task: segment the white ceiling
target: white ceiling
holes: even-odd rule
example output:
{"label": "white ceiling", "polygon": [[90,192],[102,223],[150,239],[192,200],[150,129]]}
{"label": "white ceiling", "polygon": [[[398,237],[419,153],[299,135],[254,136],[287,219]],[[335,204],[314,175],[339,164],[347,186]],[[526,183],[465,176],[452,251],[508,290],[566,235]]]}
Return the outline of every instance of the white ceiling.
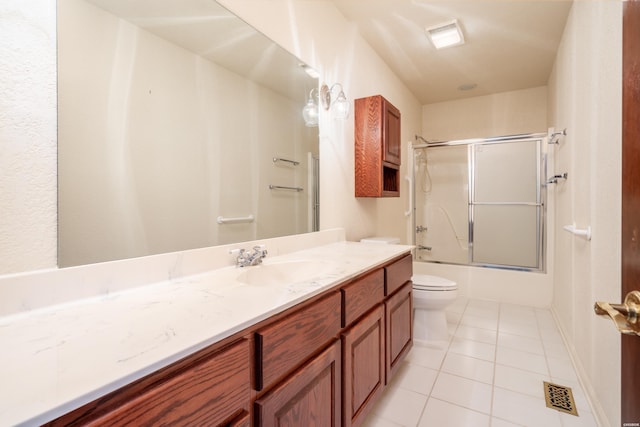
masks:
{"label": "white ceiling", "polygon": [[[409,88],[422,104],[426,104],[546,85],[571,5],[571,0],[495,0],[491,1],[481,0],[331,0],[347,19],[355,24],[364,38]],[[425,28],[444,23],[458,18],[466,41],[465,45],[436,50],[425,35]],[[466,84],[478,84],[474,90],[460,91],[458,87]]]}

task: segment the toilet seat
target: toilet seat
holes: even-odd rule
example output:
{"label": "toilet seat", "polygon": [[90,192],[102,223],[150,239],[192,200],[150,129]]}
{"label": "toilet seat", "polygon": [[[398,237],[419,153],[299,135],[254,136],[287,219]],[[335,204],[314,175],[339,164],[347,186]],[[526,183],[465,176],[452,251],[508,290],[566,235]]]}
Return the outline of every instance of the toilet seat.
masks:
{"label": "toilet seat", "polygon": [[426,275],[415,275],[412,277],[413,285],[413,289],[419,290],[432,291],[449,291],[456,290],[457,286],[456,282],[440,277],[436,276]]}

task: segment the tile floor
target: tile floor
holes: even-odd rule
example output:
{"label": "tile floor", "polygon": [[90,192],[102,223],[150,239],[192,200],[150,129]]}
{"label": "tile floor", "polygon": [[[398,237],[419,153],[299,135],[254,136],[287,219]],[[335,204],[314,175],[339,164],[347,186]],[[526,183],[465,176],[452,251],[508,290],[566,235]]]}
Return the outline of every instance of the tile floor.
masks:
{"label": "tile floor", "polygon": [[[575,426],[588,427],[597,425],[554,320],[549,310],[473,299],[459,298],[446,310],[451,341],[432,346],[414,346],[404,362],[402,367],[364,423],[365,427],[429,426],[444,427],[468,426],[491,427],[525,426],[536,427]],[[546,407],[543,386],[544,380],[571,387],[579,416],[569,415]]]}

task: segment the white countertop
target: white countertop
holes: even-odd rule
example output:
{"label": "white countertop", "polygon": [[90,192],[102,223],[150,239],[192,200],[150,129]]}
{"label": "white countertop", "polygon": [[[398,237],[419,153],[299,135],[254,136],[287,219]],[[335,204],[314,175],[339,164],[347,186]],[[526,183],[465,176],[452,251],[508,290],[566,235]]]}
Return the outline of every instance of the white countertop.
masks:
{"label": "white countertop", "polygon": [[402,245],[378,245],[348,242],[339,242],[265,259],[264,265],[292,262],[291,267],[304,269],[306,261],[315,260],[323,265],[317,276],[293,283],[246,284],[238,280],[239,274],[250,274],[256,278],[261,266],[243,268],[227,267],[199,275],[140,287],[124,291],[0,318],[0,425],[34,425],[44,423],[227,337],[353,277],[409,251],[413,247]]}

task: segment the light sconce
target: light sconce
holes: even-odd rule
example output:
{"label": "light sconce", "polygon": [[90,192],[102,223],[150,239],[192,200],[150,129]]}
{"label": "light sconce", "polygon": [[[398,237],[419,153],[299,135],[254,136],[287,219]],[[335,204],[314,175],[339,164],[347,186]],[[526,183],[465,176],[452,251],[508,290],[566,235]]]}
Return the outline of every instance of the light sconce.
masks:
{"label": "light sconce", "polygon": [[310,91],[308,100],[302,110],[302,114],[306,127],[313,127],[318,126],[318,120],[319,116],[318,103],[316,100],[318,97],[318,88],[314,88]]}
{"label": "light sconce", "polygon": [[[336,83],[329,88],[329,85],[323,84],[320,89],[320,99],[325,110],[329,110],[333,105],[333,113],[335,118],[342,119],[346,119],[349,114],[350,105],[344,93],[342,85],[340,83]],[[335,88],[339,88],[339,92],[336,98],[332,100],[332,94]]]}

